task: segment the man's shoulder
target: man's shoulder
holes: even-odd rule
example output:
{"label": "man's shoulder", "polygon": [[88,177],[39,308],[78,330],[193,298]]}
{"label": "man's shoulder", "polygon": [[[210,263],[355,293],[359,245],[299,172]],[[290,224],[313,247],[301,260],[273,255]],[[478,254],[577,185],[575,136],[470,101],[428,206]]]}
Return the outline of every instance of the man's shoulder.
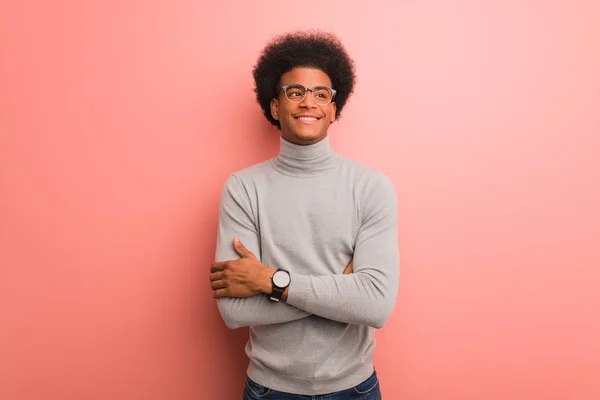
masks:
{"label": "man's shoulder", "polygon": [[353,184],[353,190],[356,195],[361,201],[365,210],[396,210],[398,203],[396,189],[392,180],[387,174],[380,170],[366,165],[359,162],[345,157],[345,163],[350,174]]}
{"label": "man's shoulder", "polygon": [[231,173],[225,183],[225,188],[230,191],[240,191],[247,192],[251,187],[257,186],[257,182],[260,182],[263,178],[269,174],[272,169],[272,159],[267,159],[267,160],[257,163]]}
{"label": "man's shoulder", "polygon": [[382,171],[345,156],[341,156],[347,169],[357,183],[370,187],[385,185],[386,186],[393,185],[390,177]]}
{"label": "man's shoulder", "polygon": [[256,191],[256,187],[260,186],[261,177],[266,176],[271,166],[271,160],[266,160],[230,173],[223,185],[221,196],[222,200],[234,198],[236,202],[245,201],[253,197],[249,194]]}
{"label": "man's shoulder", "polygon": [[262,161],[231,173],[231,175],[243,181],[253,180],[254,179],[265,175],[269,173],[272,169],[272,159],[268,159],[263,161]]}

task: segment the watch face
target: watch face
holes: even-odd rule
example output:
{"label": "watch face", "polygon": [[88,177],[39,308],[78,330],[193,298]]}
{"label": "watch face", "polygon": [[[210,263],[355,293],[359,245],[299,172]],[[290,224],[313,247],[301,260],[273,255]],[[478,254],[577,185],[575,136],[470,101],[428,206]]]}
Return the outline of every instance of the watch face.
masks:
{"label": "watch face", "polygon": [[273,282],[276,286],[281,287],[285,287],[289,285],[290,281],[290,277],[288,273],[284,271],[277,271],[273,276]]}

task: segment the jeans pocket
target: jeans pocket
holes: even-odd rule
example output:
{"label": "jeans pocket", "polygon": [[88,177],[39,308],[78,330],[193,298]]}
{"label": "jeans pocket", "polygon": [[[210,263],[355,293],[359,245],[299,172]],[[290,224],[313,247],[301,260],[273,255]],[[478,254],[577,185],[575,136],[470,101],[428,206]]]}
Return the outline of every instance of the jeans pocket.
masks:
{"label": "jeans pocket", "polygon": [[271,389],[261,385],[248,378],[246,382],[246,386],[245,389],[250,398],[255,399],[262,399],[269,395],[272,391]]}
{"label": "jeans pocket", "polygon": [[364,381],[358,385],[353,387],[353,389],[356,394],[363,395],[371,393],[377,390],[379,386],[378,378],[375,371],[374,371],[372,375]]}

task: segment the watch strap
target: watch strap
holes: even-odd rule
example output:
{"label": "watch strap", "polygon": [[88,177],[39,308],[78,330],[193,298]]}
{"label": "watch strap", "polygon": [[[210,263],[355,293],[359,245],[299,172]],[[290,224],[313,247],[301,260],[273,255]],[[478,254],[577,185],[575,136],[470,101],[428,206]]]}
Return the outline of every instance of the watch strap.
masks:
{"label": "watch strap", "polygon": [[273,288],[271,294],[270,293],[270,298],[271,300],[279,302],[285,290],[285,288],[281,288],[276,286],[273,283]]}

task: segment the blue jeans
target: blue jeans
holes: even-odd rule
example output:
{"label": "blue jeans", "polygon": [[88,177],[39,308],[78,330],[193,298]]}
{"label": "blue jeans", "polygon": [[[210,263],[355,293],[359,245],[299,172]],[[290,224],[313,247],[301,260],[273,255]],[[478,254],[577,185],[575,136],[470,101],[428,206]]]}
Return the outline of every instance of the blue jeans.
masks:
{"label": "blue jeans", "polygon": [[319,395],[300,395],[277,391],[263,386],[255,382],[248,378],[245,387],[243,400],[381,400],[382,398],[378,379],[375,371],[368,379],[356,386],[342,391]]}

